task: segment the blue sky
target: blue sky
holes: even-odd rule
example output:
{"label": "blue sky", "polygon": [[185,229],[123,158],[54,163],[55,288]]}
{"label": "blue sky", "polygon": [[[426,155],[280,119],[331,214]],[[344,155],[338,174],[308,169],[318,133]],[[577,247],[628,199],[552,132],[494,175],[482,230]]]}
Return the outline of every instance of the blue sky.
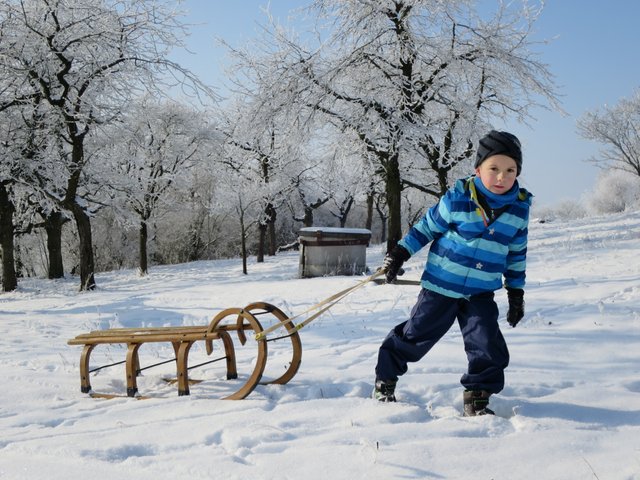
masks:
{"label": "blue sky", "polygon": [[[553,39],[551,44],[539,46],[540,57],[554,75],[561,94],[561,103],[568,116],[542,110],[533,112],[536,118],[527,126],[514,123],[505,126],[522,140],[524,151],[524,165],[520,183],[534,193],[538,206],[553,206],[564,200],[578,200],[594,186],[599,169],[584,160],[597,155],[600,145],[583,139],[576,132],[576,120],[586,111],[617,103],[621,98],[629,97],[640,84],[640,29],[636,26],[640,16],[640,0],[548,0],[536,25],[535,39]],[[269,4],[268,0],[185,0],[181,7],[189,12],[184,21],[193,25],[188,47],[195,54],[176,57],[180,63],[192,70],[214,86],[220,82],[222,53],[216,46],[213,37],[221,37],[234,46],[242,44],[257,34],[258,24],[264,22],[264,8]],[[270,11],[286,25],[289,11],[309,4],[310,0],[271,0]]]}

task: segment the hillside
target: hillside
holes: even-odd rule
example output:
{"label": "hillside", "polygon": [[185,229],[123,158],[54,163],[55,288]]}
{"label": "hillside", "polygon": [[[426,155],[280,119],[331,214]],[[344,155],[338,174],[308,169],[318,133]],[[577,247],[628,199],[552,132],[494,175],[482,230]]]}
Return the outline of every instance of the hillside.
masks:
{"label": "hillside", "polygon": [[[213,315],[226,307],[241,307],[253,301],[269,301],[292,316],[360,280],[353,277],[297,279],[298,254],[282,254],[259,265],[251,262],[249,276],[242,275],[240,261],[214,261],[153,268],[145,279],[128,270],[97,275],[98,291],[77,293],[77,278],[55,281],[24,279],[16,292],[0,295],[0,367],[5,388],[0,398],[0,479],[154,479],[174,478],[203,479],[409,479],[640,479],[640,217],[640,212],[561,223],[531,223],[525,320],[515,329],[500,321],[512,355],[505,390],[491,400],[498,417],[461,417],[462,388],[458,383],[467,363],[457,326],[398,383],[398,404],[380,404],[370,399],[377,348],[388,331],[408,314],[417,294],[417,286],[367,284],[301,331],[303,350],[301,370],[287,386],[259,386],[245,401],[216,400],[225,383],[216,364],[200,368],[193,376],[211,380],[192,387],[191,396],[178,397],[175,388],[162,380],[172,366],[147,370],[138,382],[142,393],[154,397],[143,401],[128,398],[92,399],[79,391],[78,362],[81,348],[66,345],[66,340],[82,332],[100,328],[207,324]],[[91,380],[95,390],[124,393],[124,366],[100,370]],[[170,345],[144,346],[140,353],[144,365],[172,357]],[[287,343],[275,342],[265,377],[276,375],[284,366]],[[92,357],[96,365],[125,359],[122,347],[99,347]],[[408,263],[406,278],[418,278],[427,254],[422,252]],[[382,260],[382,245],[367,249],[368,264],[374,269]],[[498,291],[497,298],[504,315],[507,294]]]}

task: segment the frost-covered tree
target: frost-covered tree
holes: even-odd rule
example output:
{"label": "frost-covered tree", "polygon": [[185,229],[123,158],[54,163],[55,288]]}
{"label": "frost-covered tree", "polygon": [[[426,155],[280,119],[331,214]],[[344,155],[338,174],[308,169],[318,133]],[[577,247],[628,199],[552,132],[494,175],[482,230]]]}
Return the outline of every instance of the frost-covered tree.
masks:
{"label": "frost-covered tree", "polygon": [[[341,145],[334,142],[331,160],[324,163],[325,169],[324,182],[328,182],[332,187],[333,192],[329,208],[330,214],[337,220],[340,227],[345,227],[353,207],[359,202],[364,203],[372,174],[371,166],[367,161],[367,156],[354,144]],[[353,226],[365,227],[365,224]],[[337,140],[344,140],[338,136]]]}
{"label": "frost-covered tree", "polygon": [[110,177],[110,187],[116,194],[123,209],[133,214],[138,227],[139,239],[139,272],[144,276],[148,271],[148,239],[149,221],[165,209],[170,199],[167,194],[172,190],[180,189],[187,190],[192,180],[191,172],[206,159],[216,137],[205,113],[196,110],[186,105],[173,102],[157,102],[146,96],[136,103],[124,116],[118,128],[110,131],[109,136],[113,143],[110,148],[102,152],[104,175]]}
{"label": "frost-covered tree", "polygon": [[[239,234],[240,254],[242,261],[242,269],[244,275],[248,274],[249,241],[251,237],[250,233],[251,229],[257,222],[261,215],[262,209],[262,195],[260,189],[246,189],[246,178],[243,172],[235,170],[231,170],[219,180],[223,186],[223,194],[218,196],[217,204],[213,206],[219,211],[229,210],[232,216],[235,218]],[[230,232],[226,232],[227,237],[237,238]]]}
{"label": "frost-covered tree", "polygon": [[69,214],[60,207],[58,201],[47,194],[52,179],[64,174],[58,159],[64,155],[64,141],[59,132],[63,125],[55,120],[55,116],[48,112],[46,104],[40,101],[35,101],[31,104],[22,105],[19,109],[14,108],[7,110],[4,119],[10,126],[4,131],[6,144],[5,165],[11,165],[8,178],[20,187],[13,190],[20,193],[20,206],[16,220],[19,225],[16,231],[21,234],[30,233],[39,228],[45,229],[47,239],[47,255],[48,259],[47,274],[49,279],[62,278],[64,274],[62,244],[62,226],[69,221]]}
{"label": "frost-covered tree", "polygon": [[8,116],[8,111],[6,106],[4,110],[0,109],[0,227],[0,256],[2,260],[2,270],[1,274],[2,290],[6,292],[15,290],[17,286],[17,279],[14,261],[14,239],[15,223],[14,219],[15,207],[12,192],[12,185],[16,182],[13,178],[13,172],[16,167],[16,157],[14,135]]}
{"label": "frost-covered tree", "polygon": [[[47,211],[50,202],[25,186],[35,177],[42,166],[41,162],[48,140],[42,127],[42,115],[38,113],[37,105],[32,109],[18,110],[0,91],[0,97],[7,101],[0,106],[0,186],[0,232],[1,236],[0,247],[3,259],[3,290],[8,291],[17,288],[14,254],[15,236],[30,232],[35,228],[49,225],[50,216]],[[50,256],[50,278],[58,278],[51,265],[58,265],[54,250]],[[43,218],[42,222],[37,219],[37,214]]]}
{"label": "frost-covered tree", "polygon": [[[308,46],[284,29],[273,27],[269,40],[260,39],[246,65],[267,75],[255,74],[255,83],[268,78],[270,95],[290,98],[300,109],[308,111],[316,123],[331,122],[352,142],[361,144],[376,162],[376,170],[384,182],[388,220],[387,248],[392,248],[401,237],[402,189],[412,187],[434,196],[440,196],[452,182],[451,174],[468,168],[475,141],[497,117],[525,120],[532,105],[555,102],[552,79],[545,65],[536,59],[529,33],[540,9],[531,9],[526,2],[500,3],[494,16],[481,15],[472,1],[406,0],[315,0],[309,12],[318,18],[316,34],[303,37]],[[319,39],[314,46],[308,38]]]}
{"label": "frost-covered tree", "polygon": [[602,172],[598,179],[593,192],[588,198],[589,211],[603,214],[612,213],[617,213],[634,208],[640,208],[640,178],[634,175],[630,175],[626,172],[620,169],[615,169]]}
{"label": "frost-covered tree", "polygon": [[325,204],[332,198],[332,194],[330,186],[324,182],[317,169],[317,165],[311,165],[301,171],[297,176],[292,179],[292,183],[294,192],[289,201],[293,220],[302,223],[303,227],[310,227],[314,225],[314,212]]}
{"label": "frost-covered tree", "polygon": [[2,290],[6,292],[15,290],[17,286],[17,279],[14,261],[14,229],[13,216],[15,209],[13,202],[11,200],[9,192],[9,186],[7,181],[0,180],[0,254],[2,261]]}
{"label": "frost-covered tree", "polygon": [[640,88],[628,98],[621,99],[616,105],[603,107],[586,113],[578,120],[578,131],[583,138],[595,141],[603,145],[603,148],[598,156],[590,159],[593,163],[601,167],[608,167],[625,171],[640,177]]}
{"label": "frost-covered tree", "polygon": [[364,199],[371,174],[370,165],[365,161],[366,157],[359,148],[355,150],[353,144],[339,144],[343,137],[330,129],[325,128],[324,137],[317,135],[312,139],[312,144],[304,145],[299,149],[306,152],[296,165],[301,170],[292,180],[296,190],[290,198],[292,208],[294,212],[293,219],[307,227],[314,226],[314,211],[322,209],[328,212],[327,218],[335,218],[342,227],[346,224],[349,213],[356,203]]}
{"label": "frost-covered tree", "polygon": [[96,212],[91,196],[93,188],[90,184],[100,185],[100,181],[92,178],[88,167],[94,152],[88,150],[88,140],[98,126],[116,119],[134,96],[143,89],[165,92],[170,83],[191,86],[194,93],[203,87],[188,71],[167,59],[171,49],[182,46],[183,26],[178,20],[174,2],[135,0],[5,0],[0,6],[0,19],[3,28],[0,46],[0,81],[3,106],[32,108],[33,101],[43,105],[48,124],[53,130],[50,135],[61,139],[62,149],[57,157],[50,156],[40,178],[47,181],[37,188],[62,209],[71,213],[78,231],[81,289],[93,289],[95,285],[91,217]]}
{"label": "frost-covered tree", "polygon": [[261,197],[259,218],[255,219],[258,229],[258,241],[257,262],[264,262],[264,254],[275,255],[277,250],[276,221],[279,209],[286,205],[288,197],[293,187],[292,177],[296,176],[299,169],[295,165],[299,159],[298,151],[300,140],[290,122],[288,106],[279,99],[258,88],[254,90],[237,90],[227,110],[223,128],[227,146],[224,163],[233,173],[244,178],[243,189],[254,194],[259,191]]}
{"label": "frost-covered tree", "polygon": [[[587,202],[581,200],[569,199],[565,199],[560,201],[552,206],[545,206],[539,207],[534,205],[532,216],[534,222],[538,222],[543,223],[551,221],[569,221],[584,218],[589,213],[595,210],[590,198]],[[585,203],[589,205],[587,210]]]}

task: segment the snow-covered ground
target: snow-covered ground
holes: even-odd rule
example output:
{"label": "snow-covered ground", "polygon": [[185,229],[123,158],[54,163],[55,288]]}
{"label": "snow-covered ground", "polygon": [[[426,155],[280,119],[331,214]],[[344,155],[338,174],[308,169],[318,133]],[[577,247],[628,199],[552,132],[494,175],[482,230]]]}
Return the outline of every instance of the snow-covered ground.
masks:
{"label": "snow-covered ground", "polygon": [[[367,284],[300,331],[304,353],[299,373],[288,385],[259,386],[245,401],[216,400],[220,389],[229,385],[217,363],[193,371],[192,376],[209,380],[192,387],[190,396],[177,397],[176,387],[163,381],[172,365],[146,370],[139,380],[140,392],[153,399],[93,399],[79,392],[79,347],[66,345],[68,339],[89,330],[123,326],[205,325],[220,310],[265,300],[294,315],[360,280],[351,276],[299,280],[297,253],[280,255],[261,264],[250,263],[250,275],[242,276],[240,261],[215,261],[154,268],[145,279],[130,270],[97,275],[98,291],[79,294],[75,277],[59,281],[22,279],[18,291],[0,295],[0,366],[3,382],[0,397],[0,473],[2,479],[254,479],[571,479],[640,479],[640,212],[561,223],[531,223],[526,318],[513,330],[501,319],[512,357],[505,390],[491,400],[498,417],[461,417],[462,388],[457,381],[467,365],[459,331],[456,325],[422,361],[413,365],[398,385],[398,404],[380,404],[370,399],[377,348],[389,329],[406,317],[419,291],[413,286]],[[95,391],[119,393],[126,391],[123,365],[98,371],[91,379]],[[279,375],[287,358],[288,343],[281,341],[268,344],[272,351],[264,377]],[[143,366],[174,356],[170,346],[149,343],[139,350]],[[123,346],[97,347],[92,357],[96,366],[125,359]],[[405,278],[418,278],[427,251],[410,260]],[[367,250],[367,263],[374,268],[382,261],[381,245]],[[497,299],[504,315],[507,295],[498,291]],[[191,358],[205,357],[200,344],[194,345]]]}

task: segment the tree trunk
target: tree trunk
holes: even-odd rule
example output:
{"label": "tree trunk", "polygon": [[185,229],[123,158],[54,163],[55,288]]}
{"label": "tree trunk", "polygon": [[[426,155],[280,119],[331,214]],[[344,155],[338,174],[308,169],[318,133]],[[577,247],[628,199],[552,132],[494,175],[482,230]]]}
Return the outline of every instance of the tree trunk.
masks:
{"label": "tree trunk", "polygon": [[276,212],[272,205],[270,211],[270,217],[268,225],[269,244],[268,251],[268,256],[275,256],[277,248],[276,229]]}
{"label": "tree trunk", "polygon": [[259,234],[259,238],[257,256],[257,263],[263,263],[264,259],[267,231],[267,225],[259,222],[258,226]]}
{"label": "tree trunk", "polygon": [[311,206],[307,206],[304,208],[303,227],[312,227],[314,222],[314,216],[313,209]]}
{"label": "tree trunk", "polygon": [[5,184],[0,182],[0,252],[2,256],[2,289],[5,293],[17,289],[17,279],[14,260],[14,229],[13,220],[14,206],[10,199]]}
{"label": "tree trunk", "polygon": [[381,219],[381,235],[380,242],[382,243],[386,242],[387,237],[387,233],[386,229],[387,225],[387,217],[380,212],[379,211],[379,215]]}
{"label": "tree trunk", "polygon": [[381,195],[375,199],[375,208],[378,213],[381,223],[381,230],[380,243],[385,243],[387,235],[386,236],[387,219],[388,217],[381,206],[380,202],[383,198],[386,199],[386,196],[384,197]]}
{"label": "tree trunk", "polygon": [[146,220],[141,220],[139,228],[139,272],[141,276],[147,275],[148,271],[148,251],[147,247],[148,237],[148,226]]}
{"label": "tree trunk", "polygon": [[247,262],[247,248],[246,244],[247,234],[245,227],[244,217],[244,213],[241,213],[240,216],[241,243],[242,267],[243,274],[248,275]]}
{"label": "tree trunk", "polygon": [[303,194],[299,194],[303,205],[304,213],[302,219],[298,218],[294,215],[294,221],[302,221],[304,227],[312,227],[314,224],[314,211],[326,203],[331,197],[327,196],[324,198],[318,198],[315,202],[311,203],[307,203]]}
{"label": "tree trunk", "polygon": [[79,238],[80,276],[80,291],[96,289],[95,277],[94,258],[92,244],[92,236],[90,218],[81,206],[74,202],[71,206],[71,210],[75,219]]}
{"label": "tree trunk", "polygon": [[340,209],[340,215],[338,216],[341,229],[345,227],[348,217],[348,215],[352,207],[355,199],[351,196],[343,202]]}
{"label": "tree trunk", "polygon": [[391,251],[402,237],[401,210],[401,194],[402,190],[398,157],[397,153],[391,157],[387,163],[386,172],[386,196],[388,211],[387,252]]}
{"label": "tree trunk", "polygon": [[52,211],[44,220],[45,230],[47,234],[48,268],[48,279],[64,278],[64,273],[62,250],[62,227],[67,220],[61,212],[57,211]]}
{"label": "tree trunk", "polygon": [[449,181],[448,175],[449,169],[445,168],[440,168],[436,170],[438,179],[438,183],[440,191],[439,198],[445,194],[449,188],[448,183],[448,179]]}
{"label": "tree trunk", "polygon": [[366,204],[366,213],[367,211],[366,217],[365,228],[372,231],[373,219],[374,198],[375,192],[371,191],[367,193]]}
{"label": "tree trunk", "polygon": [[264,220],[259,223],[259,241],[257,258],[257,262],[260,263],[264,262],[264,256],[266,252],[270,256],[274,256],[277,248],[276,240],[275,227],[276,213],[275,209],[271,203],[269,203],[265,206],[264,213]]}

